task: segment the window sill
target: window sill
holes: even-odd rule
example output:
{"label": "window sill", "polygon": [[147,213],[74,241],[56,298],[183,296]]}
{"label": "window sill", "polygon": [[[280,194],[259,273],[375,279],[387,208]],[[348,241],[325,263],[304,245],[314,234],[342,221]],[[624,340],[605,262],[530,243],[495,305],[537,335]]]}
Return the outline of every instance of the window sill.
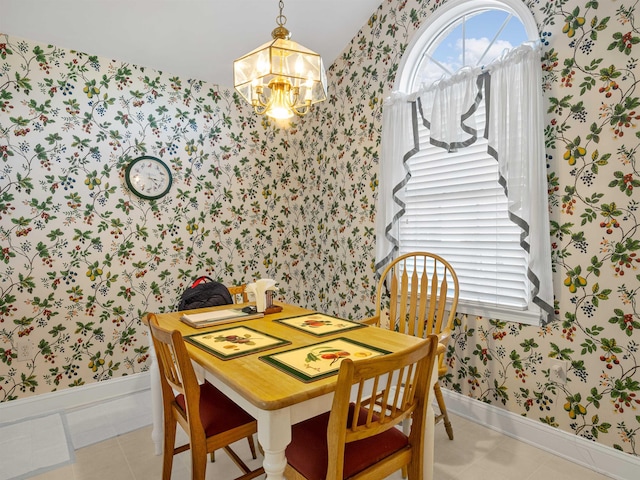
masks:
{"label": "window sill", "polygon": [[457,307],[457,314],[464,314],[476,316],[481,316],[486,318],[535,326],[540,326],[540,314],[538,309],[535,305],[527,310],[519,310],[496,306],[483,305],[471,302],[460,300]]}

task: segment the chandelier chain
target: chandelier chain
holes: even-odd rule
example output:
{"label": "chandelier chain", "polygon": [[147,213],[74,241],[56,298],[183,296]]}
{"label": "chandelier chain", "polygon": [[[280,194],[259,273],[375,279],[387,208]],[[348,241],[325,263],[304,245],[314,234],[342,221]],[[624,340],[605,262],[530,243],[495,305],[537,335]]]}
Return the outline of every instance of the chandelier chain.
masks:
{"label": "chandelier chain", "polygon": [[277,25],[281,26],[281,27],[285,25],[287,20],[286,16],[283,15],[284,2],[285,1],[281,0],[279,2],[279,14],[276,18]]}

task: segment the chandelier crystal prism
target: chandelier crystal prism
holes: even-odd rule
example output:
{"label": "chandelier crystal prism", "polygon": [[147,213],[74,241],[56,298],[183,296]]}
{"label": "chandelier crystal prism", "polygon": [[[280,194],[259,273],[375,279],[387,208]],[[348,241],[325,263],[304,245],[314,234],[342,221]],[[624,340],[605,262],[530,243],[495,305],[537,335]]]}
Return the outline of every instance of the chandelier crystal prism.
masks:
{"label": "chandelier crystal prism", "polygon": [[313,104],[326,100],[327,93],[325,69],[320,55],[290,40],[291,33],[284,26],[286,18],[283,14],[284,2],[279,0],[280,13],[276,20],[278,26],[271,32],[273,39],[234,61],[234,88],[252,106],[257,114],[279,119],[289,118],[296,114],[302,116],[309,112]]}

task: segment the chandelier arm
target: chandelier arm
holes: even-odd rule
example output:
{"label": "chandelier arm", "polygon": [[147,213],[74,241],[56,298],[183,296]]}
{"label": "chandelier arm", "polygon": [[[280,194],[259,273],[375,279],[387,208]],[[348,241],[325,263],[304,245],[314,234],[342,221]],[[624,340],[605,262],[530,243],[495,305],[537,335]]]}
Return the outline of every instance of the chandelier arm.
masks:
{"label": "chandelier arm", "polygon": [[299,106],[291,106],[292,111],[297,114],[297,115],[302,116],[306,115],[311,109],[311,100],[305,100],[304,104]]}
{"label": "chandelier arm", "polygon": [[268,106],[263,106],[261,109],[261,106],[256,104],[254,104],[253,107],[255,113],[259,115],[263,115],[267,112],[268,108]]}
{"label": "chandelier arm", "polygon": [[303,116],[310,112],[310,103],[309,105],[305,105],[305,106],[301,108],[295,107],[291,107],[291,110],[296,114],[300,116]]}
{"label": "chandelier arm", "polygon": [[273,102],[272,97],[270,97],[268,101],[265,101],[265,98],[263,94],[263,87],[260,86],[256,88],[255,94],[252,98],[252,104],[254,107],[259,106],[265,108],[265,110],[269,108]]}

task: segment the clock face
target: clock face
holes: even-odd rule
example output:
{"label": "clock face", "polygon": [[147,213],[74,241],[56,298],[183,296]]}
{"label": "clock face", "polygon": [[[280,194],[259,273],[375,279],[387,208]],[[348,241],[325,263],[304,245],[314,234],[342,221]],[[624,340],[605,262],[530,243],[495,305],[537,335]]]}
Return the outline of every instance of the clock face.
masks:
{"label": "clock face", "polygon": [[133,193],[142,198],[151,200],[159,198],[165,195],[169,192],[172,182],[172,178],[170,170],[166,164],[159,159],[149,156],[143,156],[135,159],[127,166],[125,173],[125,179],[128,187]]}

